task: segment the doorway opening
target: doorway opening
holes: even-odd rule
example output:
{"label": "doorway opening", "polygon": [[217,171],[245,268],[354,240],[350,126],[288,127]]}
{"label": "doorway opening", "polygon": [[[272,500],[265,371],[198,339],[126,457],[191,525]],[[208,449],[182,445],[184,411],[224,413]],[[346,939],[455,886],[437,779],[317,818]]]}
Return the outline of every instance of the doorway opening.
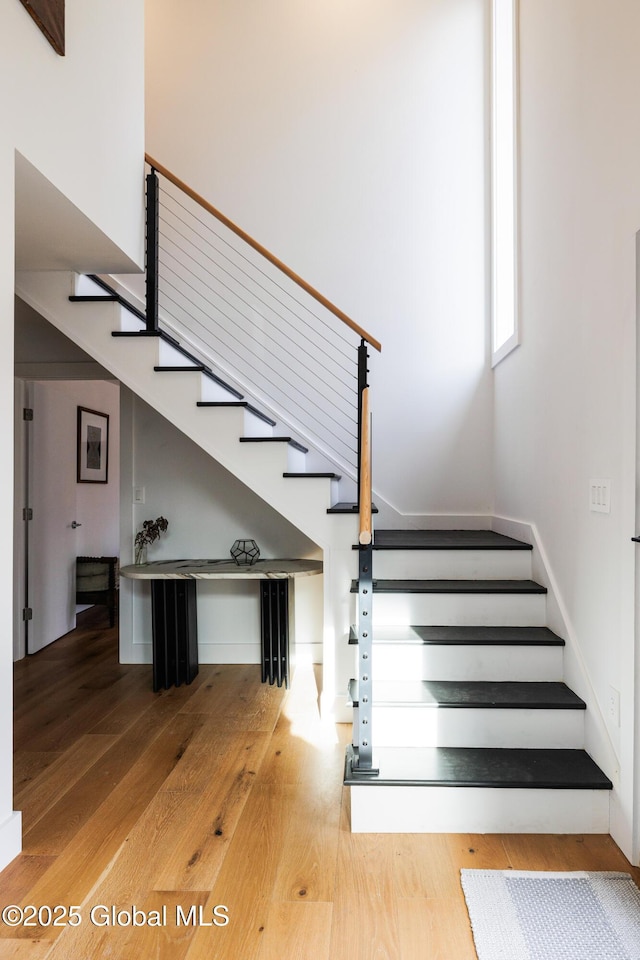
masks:
{"label": "doorway opening", "polygon": [[[36,652],[75,628],[77,614],[75,572],[77,556],[118,556],[119,549],[119,384],[102,380],[20,380],[16,381],[16,545],[16,610],[14,644],[14,659]],[[108,430],[101,438],[100,456],[105,466],[96,482],[79,480],[78,461],[85,446],[80,434],[78,410],[98,411]]]}

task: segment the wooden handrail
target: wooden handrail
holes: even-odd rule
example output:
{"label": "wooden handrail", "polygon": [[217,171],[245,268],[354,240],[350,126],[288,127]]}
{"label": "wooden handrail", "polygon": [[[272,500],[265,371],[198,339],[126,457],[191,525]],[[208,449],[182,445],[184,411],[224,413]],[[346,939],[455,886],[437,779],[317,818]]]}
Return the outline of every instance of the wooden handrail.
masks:
{"label": "wooden handrail", "polygon": [[354,321],[269,251],[192,189],[149,155],[145,153],[145,159],[148,164],[250,246],[299,286],[375,349],[381,351],[381,344]]}
{"label": "wooden handrail", "polygon": [[372,495],[370,418],[369,407],[369,389],[367,386],[362,393],[361,451],[360,466],[360,491],[359,514],[360,521],[359,540],[360,545],[369,545],[372,541]]}

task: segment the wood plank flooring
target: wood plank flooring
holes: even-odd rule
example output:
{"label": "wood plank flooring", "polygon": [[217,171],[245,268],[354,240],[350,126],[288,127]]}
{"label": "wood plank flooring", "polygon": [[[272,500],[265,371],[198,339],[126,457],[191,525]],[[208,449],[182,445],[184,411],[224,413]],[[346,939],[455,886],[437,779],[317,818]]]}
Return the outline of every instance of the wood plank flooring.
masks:
{"label": "wood plank flooring", "polygon": [[[342,785],[343,757],[350,728],[323,724],[318,717],[316,680],[312,668],[298,670],[290,692],[260,684],[258,666],[203,666],[192,686],[152,694],[150,667],[118,665],[116,632],[97,608],[82,615],[78,629],[15,667],[15,808],[24,811],[24,852],[0,876],[0,905],[77,907],[83,921],[77,926],[51,926],[42,911],[40,926],[0,927],[0,960],[103,960],[210,960],[411,960],[426,955],[432,960],[473,960],[475,953],[459,879],[460,868],[629,871],[640,884],[640,870],[632,868],[608,836],[352,835],[349,830],[349,793]],[[134,907],[164,925],[123,925]],[[103,925],[104,911],[99,906],[127,911],[115,925]]]}

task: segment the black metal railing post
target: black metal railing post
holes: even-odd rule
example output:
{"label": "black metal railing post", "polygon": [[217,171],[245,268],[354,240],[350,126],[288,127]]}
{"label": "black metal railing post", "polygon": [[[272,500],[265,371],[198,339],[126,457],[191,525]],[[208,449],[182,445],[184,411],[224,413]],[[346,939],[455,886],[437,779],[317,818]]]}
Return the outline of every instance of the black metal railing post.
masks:
{"label": "black metal railing post", "polygon": [[358,709],[354,724],[357,728],[356,739],[356,756],[352,771],[363,776],[376,776],[379,771],[373,764],[373,732],[372,725],[373,691],[372,663],[373,647],[372,605],[373,583],[372,561],[373,557],[372,543],[359,546],[358,618]]}
{"label": "black metal railing post", "polygon": [[358,405],[357,428],[357,502],[360,503],[361,486],[360,485],[360,469],[362,449],[362,398],[363,392],[368,386],[368,368],[367,364],[369,356],[366,341],[363,338],[358,348],[358,374],[357,401]]}
{"label": "black metal railing post", "polygon": [[358,349],[358,499],[359,525],[358,614],[357,628],[358,646],[357,708],[354,712],[354,753],[353,774],[365,777],[377,776],[378,771],[373,764],[373,625],[372,621],[373,603],[373,538],[371,489],[371,427],[367,360],[368,361],[367,343],[363,339]]}
{"label": "black metal railing post", "polygon": [[147,330],[151,332],[158,330],[159,296],[158,276],[159,270],[159,190],[158,177],[153,166],[146,178],[146,320]]}

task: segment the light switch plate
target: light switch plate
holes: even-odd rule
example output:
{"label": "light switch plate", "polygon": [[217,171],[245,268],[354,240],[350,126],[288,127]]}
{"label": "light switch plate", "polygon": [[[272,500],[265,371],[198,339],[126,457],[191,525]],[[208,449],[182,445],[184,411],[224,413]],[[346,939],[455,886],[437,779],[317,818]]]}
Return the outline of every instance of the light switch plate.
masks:
{"label": "light switch plate", "polygon": [[610,513],[611,493],[611,483],[610,479],[591,479],[589,482],[589,507],[592,512]]}

